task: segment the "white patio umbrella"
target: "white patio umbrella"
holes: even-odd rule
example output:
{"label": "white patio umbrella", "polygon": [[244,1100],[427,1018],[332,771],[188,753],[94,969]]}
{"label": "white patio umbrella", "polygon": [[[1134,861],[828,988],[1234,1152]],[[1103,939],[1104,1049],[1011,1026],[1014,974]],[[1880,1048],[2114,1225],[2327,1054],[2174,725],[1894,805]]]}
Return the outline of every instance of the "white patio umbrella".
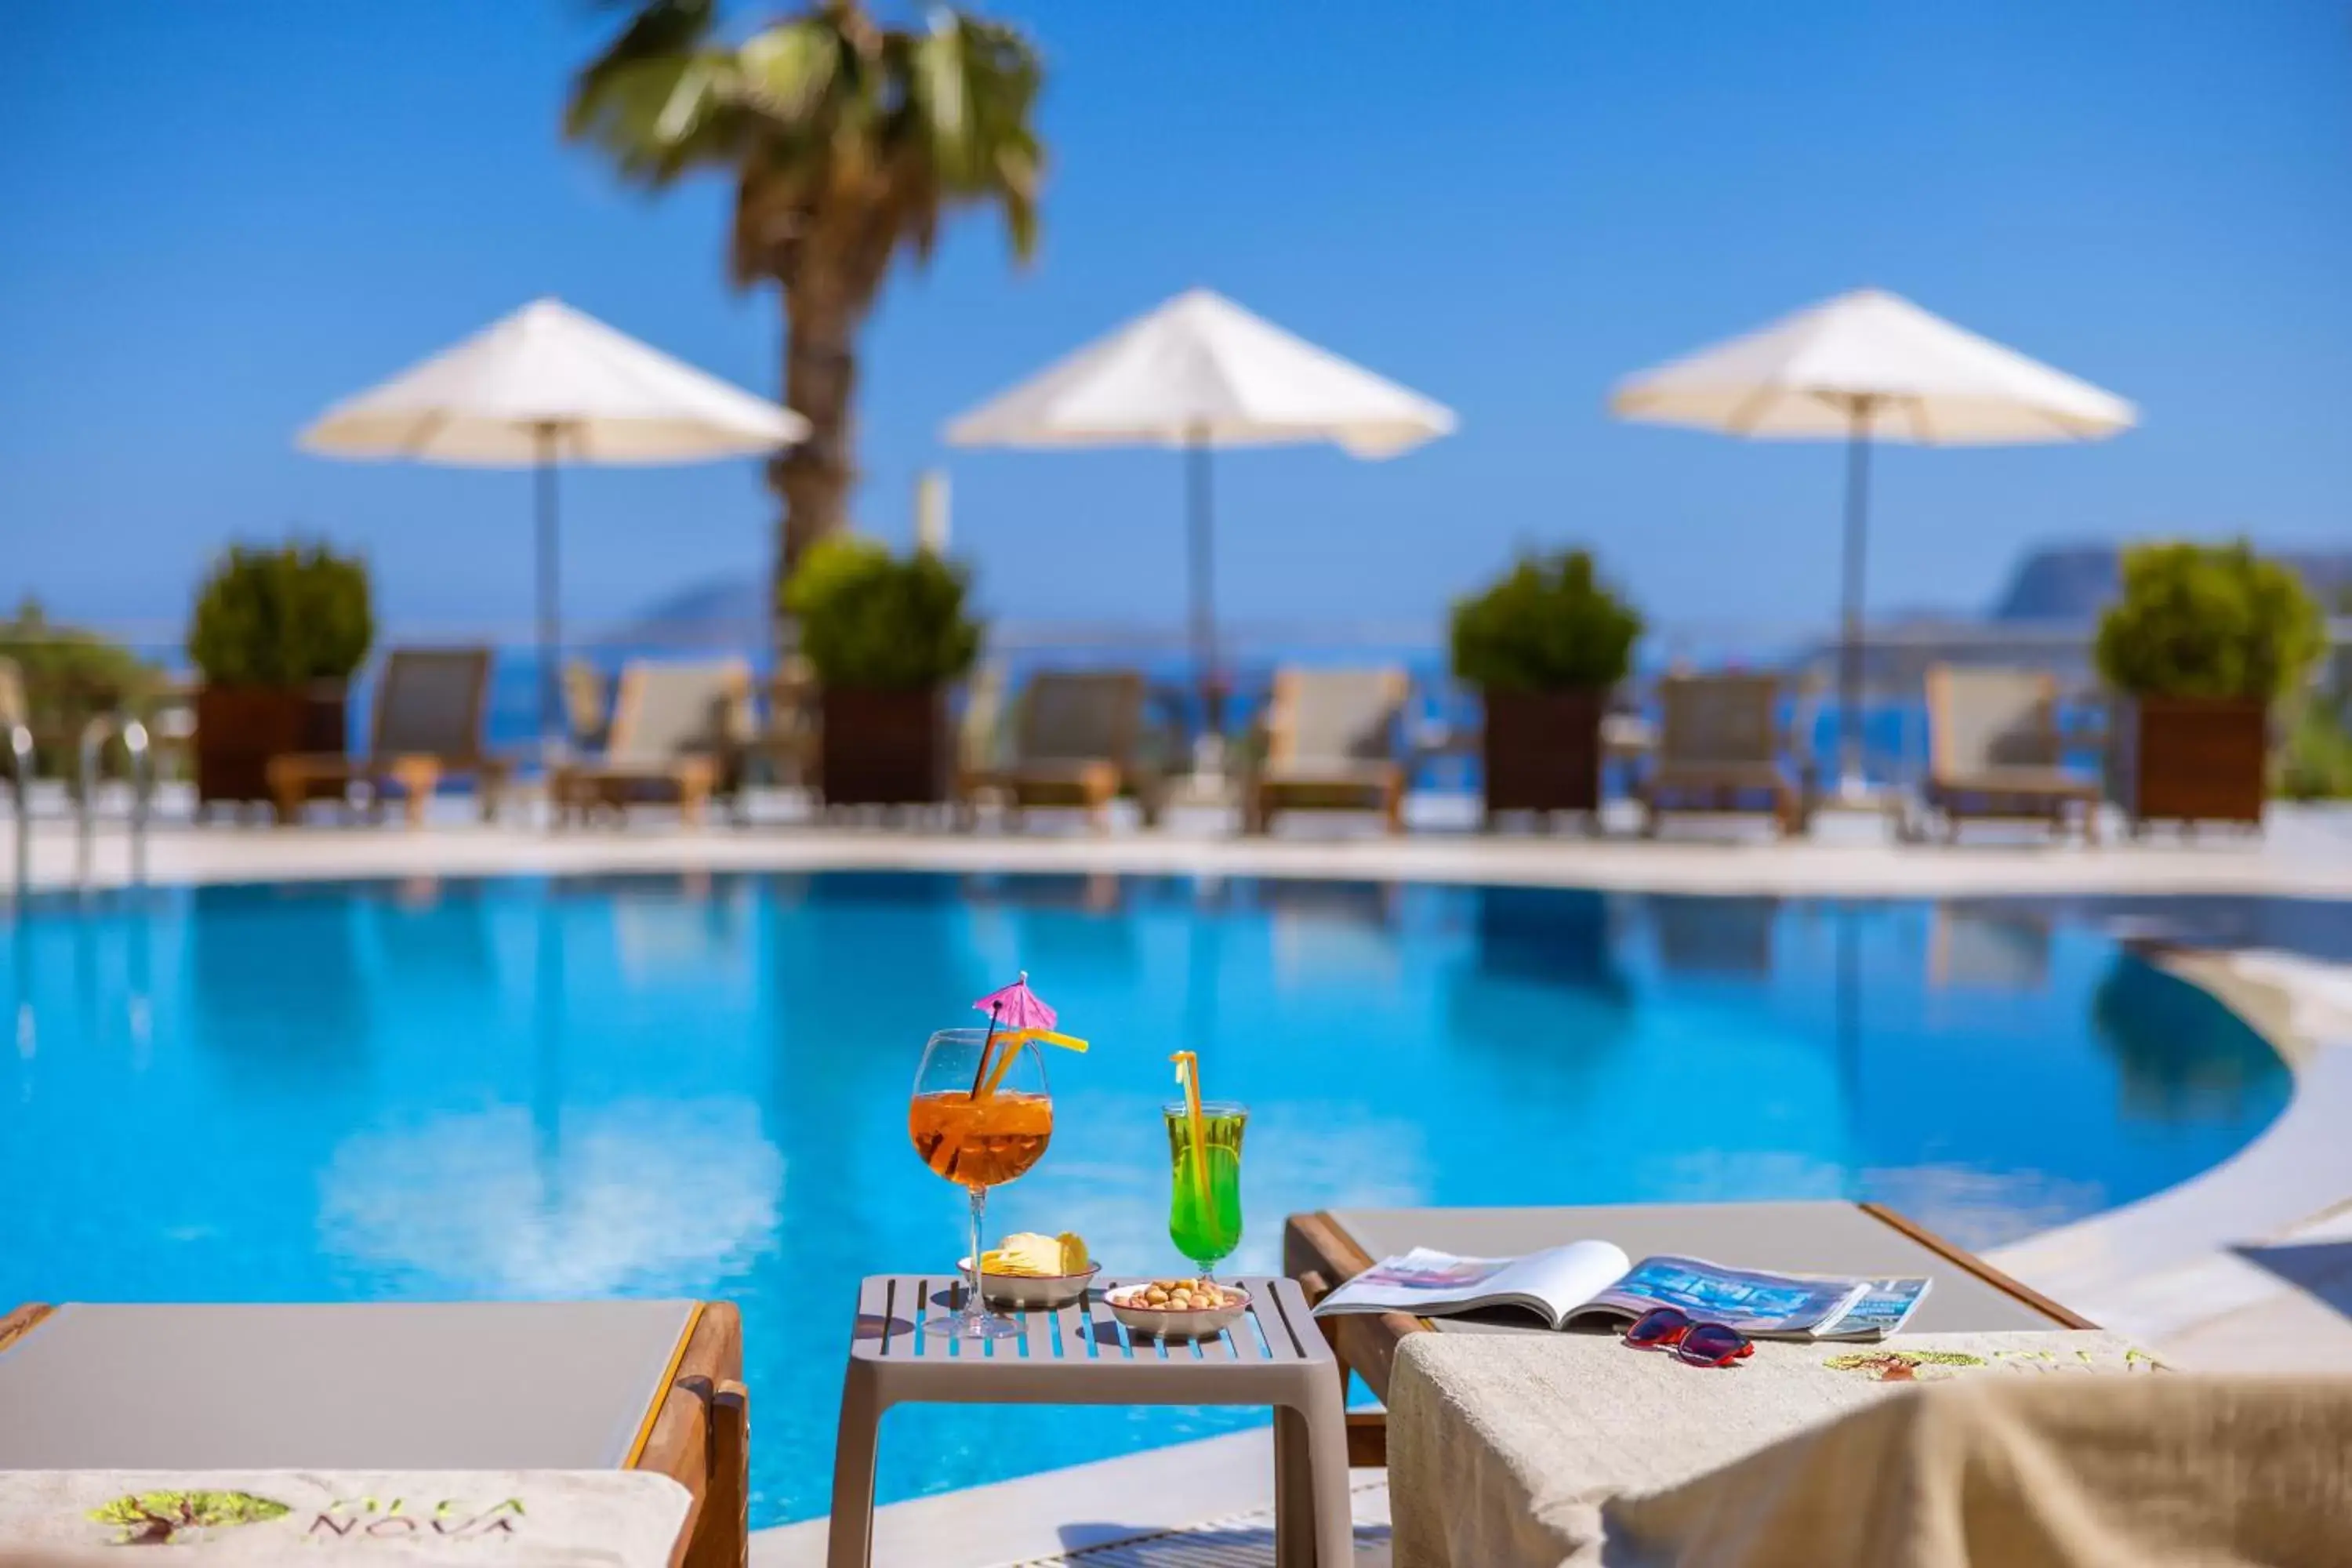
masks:
{"label": "white patio umbrella", "polygon": [[1216,650],[1210,453],[1214,448],[1332,442],[1358,458],[1393,457],[1456,427],[1452,411],[1283,331],[1206,288],[1182,293],[950,423],[945,437],[953,446],[1052,448],[1149,445],[1186,449],[1192,637],[1211,729],[1216,724]]}
{"label": "white patio umbrella", "polygon": [[771,451],[806,436],[808,426],[798,415],[662,353],[551,298],[542,298],[389,381],[334,405],[299,437],[304,449],[342,458],[402,458],[454,466],[532,467],[536,469],[538,609],[542,739],[551,748],[560,731],[557,660],[560,635],[556,468],[562,463],[637,465],[689,462]]}
{"label": "white patio umbrella", "polygon": [[1863,289],[1801,310],[1753,332],[1619,383],[1609,405],[1621,417],[1767,439],[1844,438],[1849,446],[1841,639],[1841,788],[1861,789],[1862,621],[1869,448],[1874,440],[1940,446],[2094,441],[2131,427],[2137,413],[2128,402],[1949,323],[1893,293]]}

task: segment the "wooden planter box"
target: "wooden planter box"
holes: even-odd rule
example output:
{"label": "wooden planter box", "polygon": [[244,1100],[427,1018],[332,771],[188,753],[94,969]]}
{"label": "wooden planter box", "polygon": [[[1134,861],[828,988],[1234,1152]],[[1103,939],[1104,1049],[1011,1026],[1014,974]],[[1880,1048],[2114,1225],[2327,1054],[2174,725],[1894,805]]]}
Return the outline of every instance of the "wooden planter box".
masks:
{"label": "wooden planter box", "polygon": [[271,756],[288,753],[344,754],[346,748],[346,688],[341,682],[322,682],[305,689],[203,686],[195,702],[194,774],[199,806],[228,802],[269,801],[267,768]]}
{"label": "wooden planter box", "polygon": [[826,805],[908,805],[942,803],[948,796],[950,746],[944,690],[887,691],[826,689],[820,695],[822,723],[818,785]]}
{"label": "wooden planter box", "polygon": [[1485,820],[1490,826],[1496,813],[1514,811],[1564,811],[1597,813],[1601,804],[1601,723],[1606,709],[1606,691],[1545,693],[1485,691],[1482,743]]}
{"label": "wooden planter box", "polygon": [[2227,822],[2260,826],[2266,795],[2268,748],[2268,706],[2259,700],[2178,698],[2144,696],[2119,701],[2114,754],[2114,789],[2135,831],[2146,821]]}

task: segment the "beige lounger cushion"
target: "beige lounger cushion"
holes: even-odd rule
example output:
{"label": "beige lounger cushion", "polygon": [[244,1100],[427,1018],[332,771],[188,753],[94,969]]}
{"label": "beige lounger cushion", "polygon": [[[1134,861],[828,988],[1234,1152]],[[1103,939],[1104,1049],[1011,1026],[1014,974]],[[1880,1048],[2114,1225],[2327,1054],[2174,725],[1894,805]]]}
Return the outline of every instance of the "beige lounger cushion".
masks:
{"label": "beige lounger cushion", "polygon": [[693,1321],[694,1303],[676,1300],[570,1302],[294,1305],[64,1305],[0,1354],[0,1470],[178,1468],[582,1469],[622,1467]]}

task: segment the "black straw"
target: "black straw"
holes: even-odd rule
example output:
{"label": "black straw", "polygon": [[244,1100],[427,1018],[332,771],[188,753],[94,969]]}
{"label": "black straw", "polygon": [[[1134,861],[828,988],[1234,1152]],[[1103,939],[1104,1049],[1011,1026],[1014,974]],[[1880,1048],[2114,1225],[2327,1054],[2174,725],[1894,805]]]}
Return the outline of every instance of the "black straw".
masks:
{"label": "black straw", "polygon": [[979,1096],[987,1068],[1002,1003],[992,1003],[990,1011],[991,1022],[971,1089],[968,1094],[968,1100],[976,1100]]}

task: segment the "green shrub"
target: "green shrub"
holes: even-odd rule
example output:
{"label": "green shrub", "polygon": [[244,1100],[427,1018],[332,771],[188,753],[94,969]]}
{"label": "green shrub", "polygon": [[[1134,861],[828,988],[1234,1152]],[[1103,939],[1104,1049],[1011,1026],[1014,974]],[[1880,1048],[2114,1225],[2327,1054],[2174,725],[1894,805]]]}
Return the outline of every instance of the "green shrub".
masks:
{"label": "green shrub", "polygon": [[2336,695],[2306,702],[2291,728],[2276,760],[2276,792],[2284,796],[2303,800],[2352,798],[2352,696]]}
{"label": "green shrub", "polygon": [[2318,607],[2291,568],[2260,559],[2243,542],[2218,547],[2185,542],[2151,543],[2128,549],[2122,560],[2123,595],[2102,617],[2094,651],[2100,674],[2116,689],[2135,695],[2274,700],[2296,687],[2324,648],[2324,626]]}
{"label": "green shrub", "polygon": [[1451,619],[1452,662],[1455,678],[1486,689],[1546,692],[1606,689],[1624,679],[1643,625],[1641,616],[1597,581],[1591,553],[1580,548],[1547,556],[1523,556],[1509,573],[1481,594],[1455,602]]}
{"label": "green shrub", "polygon": [[802,647],[823,685],[839,689],[920,690],[955,680],[968,671],[978,656],[982,628],[965,614],[968,572],[925,551],[899,559],[877,543],[852,536],[835,536],[812,546],[783,589],[782,608],[799,622]]}
{"label": "green shrub", "polygon": [[[142,714],[162,683],[162,672],[124,647],[91,631],[49,621],[37,601],[26,596],[12,617],[0,620],[0,658],[13,660],[20,670],[27,710],[26,721],[35,734],[37,767],[45,773],[69,774],[83,727],[93,715],[122,707]],[[113,762],[121,742],[110,742],[108,762]]]}
{"label": "green shrub", "polygon": [[347,680],[365,660],[373,637],[368,574],[362,560],[338,555],[321,544],[289,543],[281,547],[234,546],[217,562],[200,590],[186,644],[189,656],[209,684],[289,689],[318,680]]}

